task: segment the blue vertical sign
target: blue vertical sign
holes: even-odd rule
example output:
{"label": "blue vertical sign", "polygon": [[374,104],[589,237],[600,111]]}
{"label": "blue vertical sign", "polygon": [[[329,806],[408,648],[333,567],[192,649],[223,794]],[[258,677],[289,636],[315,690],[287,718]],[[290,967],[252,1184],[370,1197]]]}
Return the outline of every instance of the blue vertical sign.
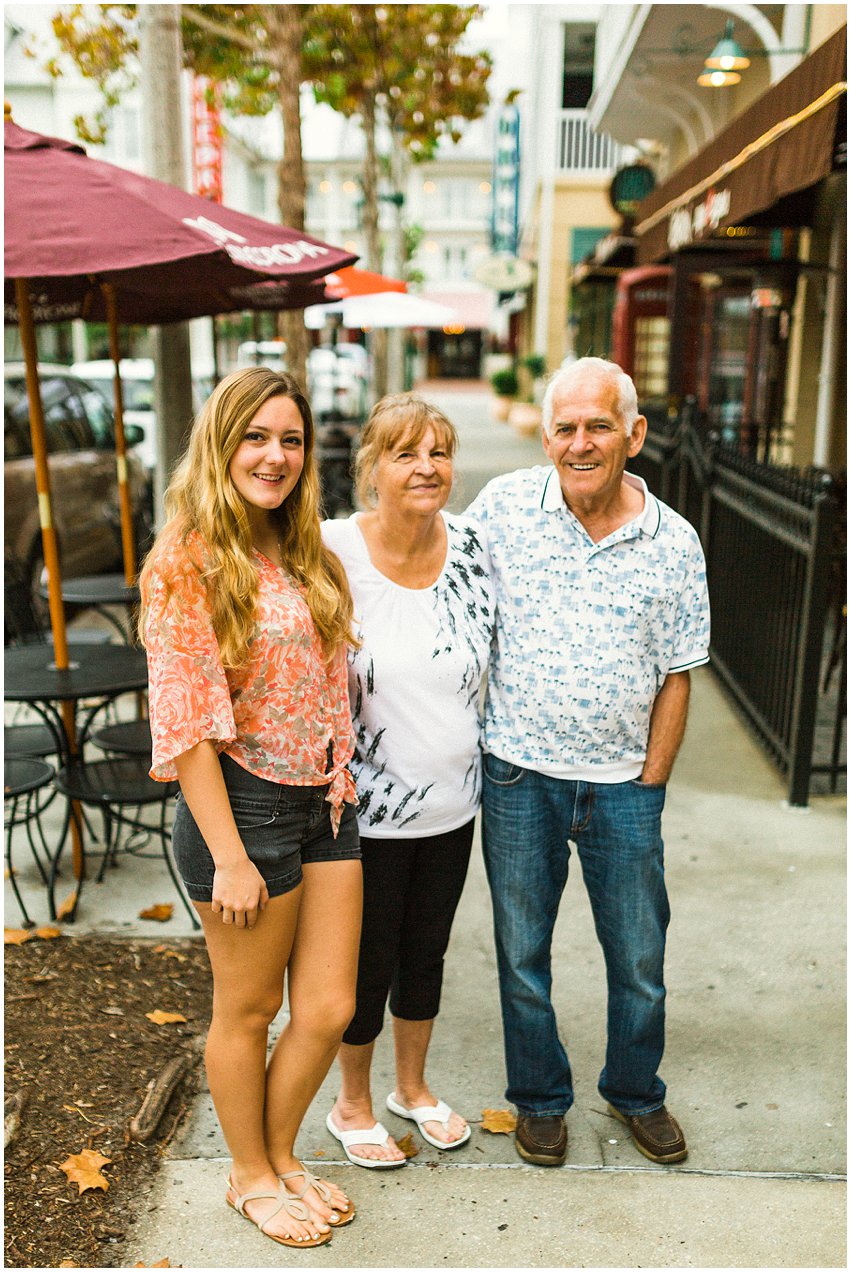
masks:
{"label": "blue vertical sign", "polygon": [[514,105],[506,105],[500,109],[497,119],[496,138],[492,192],[491,246],[494,253],[503,253],[513,256],[517,254],[519,231],[520,125],[518,108]]}

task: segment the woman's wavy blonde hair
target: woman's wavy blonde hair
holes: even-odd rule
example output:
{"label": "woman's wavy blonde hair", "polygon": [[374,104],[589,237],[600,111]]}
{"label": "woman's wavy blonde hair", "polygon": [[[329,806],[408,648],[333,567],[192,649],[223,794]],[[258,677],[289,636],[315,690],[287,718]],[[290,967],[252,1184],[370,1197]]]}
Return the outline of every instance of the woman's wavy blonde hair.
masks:
{"label": "woman's wavy blonde hair", "polygon": [[356,490],[360,501],[365,507],[375,507],[376,499],[372,478],[373,472],[382,455],[401,446],[417,445],[431,425],[439,443],[444,446],[450,458],[453,458],[458,445],[458,437],[455,427],[440,409],[413,393],[388,394],[378,401],[372,409],[364,429],[354,465]]}
{"label": "woman's wavy blonde hair", "polygon": [[310,405],[294,377],[260,366],[237,371],[222,380],[194,420],[187,449],[173,474],[165,498],[167,520],[148,555],[140,575],[141,607],[138,630],[142,639],[149,600],[151,571],[157,567],[164,549],[178,540],[184,544],[195,531],[204,545],[204,561],[190,548],[190,558],[205,580],[212,611],[212,620],[224,667],[233,670],[245,664],[254,629],[258,587],[257,569],[252,558],[252,540],[246,506],[230,478],[230,464],[251,420],[267,400],[280,395],[294,401],[304,423],[304,465],[297,484],[283,504],[270,515],[277,520],[284,566],[296,583],[304,587],[305,599],[327,656],[331,657],[341,642],[357,643],[352,634],[352,600],[345,574],[337,556],[324,546],[320,533],[320,488],[314,452],[315,430]]}

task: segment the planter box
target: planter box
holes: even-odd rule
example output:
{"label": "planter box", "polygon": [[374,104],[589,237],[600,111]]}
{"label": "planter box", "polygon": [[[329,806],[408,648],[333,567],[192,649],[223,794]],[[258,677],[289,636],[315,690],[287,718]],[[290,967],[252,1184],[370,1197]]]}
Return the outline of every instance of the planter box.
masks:
{"label": "planter box", "polygon": [[539,406],[533,403],[516,402],[512,404],[508,419],[509,424],[522,436],[534,436],[540,431],[542,414]]}

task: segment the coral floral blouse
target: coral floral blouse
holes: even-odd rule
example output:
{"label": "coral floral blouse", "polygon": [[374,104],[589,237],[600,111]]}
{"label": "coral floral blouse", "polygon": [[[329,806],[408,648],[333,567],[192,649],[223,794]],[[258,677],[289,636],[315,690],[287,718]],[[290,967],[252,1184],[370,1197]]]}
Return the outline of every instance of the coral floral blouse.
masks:
{"label": "coral floral blouse", "polygon": [[[236,671],[223,669],[204,580],[193,557],[203,566],[205,553],[200,535],[193,533],[185,546],[179,539],[164,546],[148,580],[145,636],[149,673],[149,706],[153,747],[151,777],[162,782],[176,778],[174,759],[206,739],[251,773],[266,780],[299,786],[328,785],[335,836],[344,802],[357,803],[353,780],[346,767],[354,751],[344,646],[327,664],[301,587],[263,554],[254,552],[259,584],[256,621],[247,664]],[[326,772],[329,742],[333,744],[333,767]]]}

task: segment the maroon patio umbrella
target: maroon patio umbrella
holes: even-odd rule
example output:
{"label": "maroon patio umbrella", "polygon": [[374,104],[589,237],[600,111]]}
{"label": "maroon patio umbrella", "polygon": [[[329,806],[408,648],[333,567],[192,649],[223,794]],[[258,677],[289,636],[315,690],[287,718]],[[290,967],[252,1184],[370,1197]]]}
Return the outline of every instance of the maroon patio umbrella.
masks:
{"label": "maroon patio umbrella", "polygon": [[[57,665],[68,665],[55,535],[51,522],[45,440],[36,369],[34,324],[80,318],[111,323],[113,359],[117,354],[117,323],[164,323],[245,308],[245,289],[262,278],[276,281],[277,308],[299,308],[326,298],[318,278],[357,259],[354,255],[300,232],[240,213],[163,183],[88,157],[78,144],[25,130],[5,120],[5,253],[4,322],[20,324],[25,356],[33,443]],[[126,571],[131,582],[133,548],[120,392],[116,365],[116,446]]]}
{"label": "maroon patio umbrella", "polygon": [[18,321],[12,279],[27,278],[35,300],[37,321],[54,321],[77,317],[105,321],[107,309],[95,283],[108,282],[116,288],[121,322],[171,322],[242,307],[232,292],[264,277],[299,286],[355,261],[356,255],[299,232],[227,208],[174,187],[90,157],[75,143],[30,132],[7,120],[5,124],[5,283],[6,321]]}

